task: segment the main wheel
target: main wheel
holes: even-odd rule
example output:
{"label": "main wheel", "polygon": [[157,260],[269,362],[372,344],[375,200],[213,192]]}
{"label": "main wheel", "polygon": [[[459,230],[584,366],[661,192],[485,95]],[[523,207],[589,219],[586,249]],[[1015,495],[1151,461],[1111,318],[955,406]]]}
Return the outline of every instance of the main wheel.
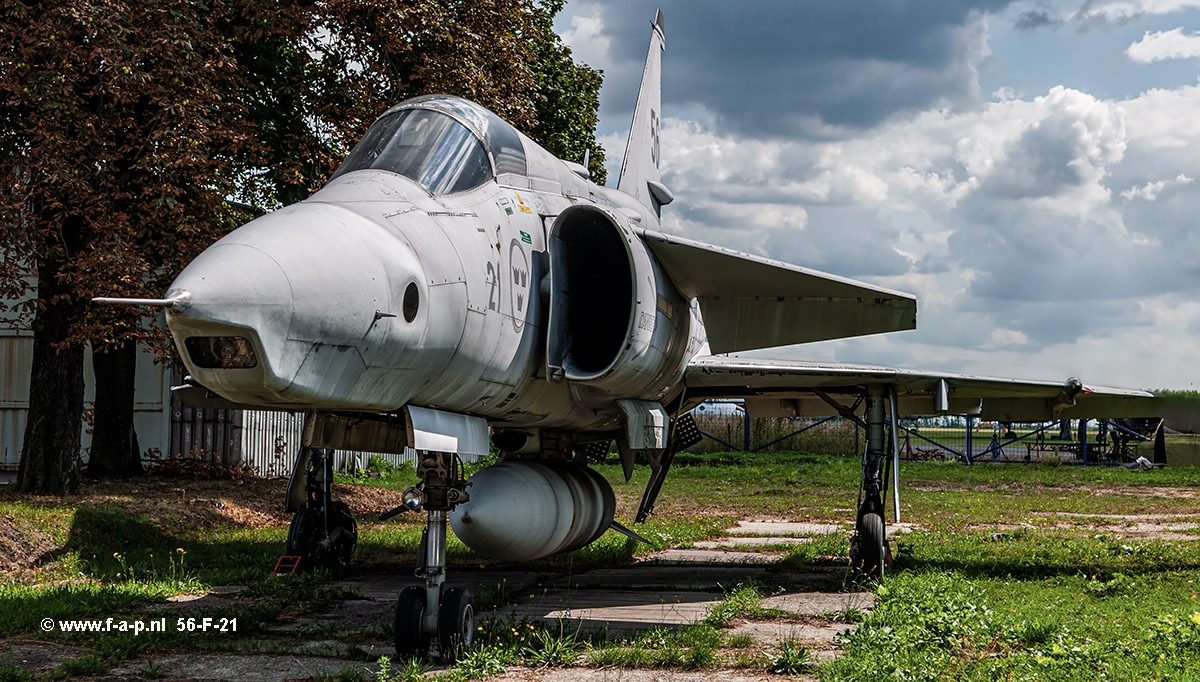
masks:
{"label": "main wheel", "polygon": [[321,530],[321,519],[319,513],[307,508],[303,508],[294,513],[289,529],[286,552],[290,556],[296,556],[300,557],[299,569],[303,571],[311,571],[315,566],[317,559],[317,544]]}
{"label": "main wheel", "polygon": [[452,663],[465,653],[473,641],[474,625],[474,613],[469,591],[465,589],[456,587],[443,590],[440,599],[438,630],[439,650],[444,663]]}
{"label": "main wheel", "polygon": [[348,566],[357,541],[357,526],[348,506],[344,501],[333,501],[330,506],[330,524],[332,528],[340,528],[342,533],[339,541],[325,559],[327,565],[336,570],[343,570]]}
{"label": "main wheel", "polygon": [[886,554],[884,523],[880,513],[870,512],[863,514],[860,518],[857,531],[858,539],[858,549],[854,564],[854,568],[867,575],[882,578],[884,574],[884,570]]}
{"label": "main wheel", "polygon": [[426,602],[425,590],[418,586],[409,586],[400,592],[396,605],[394,620],[394,642],[397,655],[408,656],[428,653],[430,639],[423,631],[422,627]]}

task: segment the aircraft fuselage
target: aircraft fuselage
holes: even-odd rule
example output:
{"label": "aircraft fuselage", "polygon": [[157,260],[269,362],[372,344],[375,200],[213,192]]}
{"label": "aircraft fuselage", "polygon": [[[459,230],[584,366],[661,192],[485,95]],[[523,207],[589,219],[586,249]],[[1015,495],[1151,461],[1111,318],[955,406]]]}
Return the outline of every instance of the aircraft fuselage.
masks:
{"label": "aircraft fuselage", "polygon": [[[676,389],[687,362],[703,345],[703,329],[692,306],[675,289],[641,241],[632,224],[657,222],[657,216],[624,194],[591,184],[524,137],[528,175],[503,173],[465,191],[436,195],[413,179],[389,170],[366,168],[339,175],[309,199],[262,216],[227,235],[196,258],[177,278],[169,295],[188,292],[188,303],[168,310],[168,322],[191,373],[201,384],[230,401],[263,407],[353,411],[393,411],[409,404],[484,417],[497,426],[616,428],[622,421],[616,398],[662,402]],[[558,355],[575,353],[579,372],[548,369],[547,334],[553,305],[562,306],[554,342]],[[594,287],[580,275],[554,285],[550,244],[555,239],[582,274],[593,267]],[[563,215],[574,216],[575,227],[564,226]],[[591,342],[588,334],[610,337]]]}

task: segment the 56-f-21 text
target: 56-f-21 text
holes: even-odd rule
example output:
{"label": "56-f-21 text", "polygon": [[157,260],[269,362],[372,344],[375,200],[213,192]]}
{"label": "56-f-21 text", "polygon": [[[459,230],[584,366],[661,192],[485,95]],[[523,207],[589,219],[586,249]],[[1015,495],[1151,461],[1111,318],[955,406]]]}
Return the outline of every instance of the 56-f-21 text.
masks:
{"label": "56-f-21 text", "polygon": [[210,631],[223,632],[237,632],[237,618],[208,618],[210,617],[198,618],[190,617],[188,618],[182,617],[177,619],[176,630],[182,632],[182,631],[193,632],[206,632]]}

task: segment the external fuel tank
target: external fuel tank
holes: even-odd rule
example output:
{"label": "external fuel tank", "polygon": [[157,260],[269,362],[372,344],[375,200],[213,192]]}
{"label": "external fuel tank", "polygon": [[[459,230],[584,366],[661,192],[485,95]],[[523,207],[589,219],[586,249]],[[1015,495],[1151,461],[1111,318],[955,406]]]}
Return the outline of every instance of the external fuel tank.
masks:
{"label": "external fuel tank", "polygon": [[449,516],[454,533],[470,548],[481,555],[515,561],[531,560],[580,548],[597,539],[612,523],[615,507],[615,496],[609,483],[593,470],[564,462],[538,462],[517,460],[500,463],[482,470],[470,477],[469,500],[458,505]]}

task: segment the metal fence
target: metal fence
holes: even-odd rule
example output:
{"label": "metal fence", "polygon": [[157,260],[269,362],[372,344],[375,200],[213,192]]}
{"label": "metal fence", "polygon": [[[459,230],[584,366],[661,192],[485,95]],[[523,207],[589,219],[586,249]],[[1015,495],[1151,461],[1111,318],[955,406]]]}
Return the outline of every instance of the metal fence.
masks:
{"label": "metal fence", "polygon": [[[944,460],[965,462],[1080,463],[1127,463],[1142,455],[1152,457],[1152,446],[1139,447],[1153,439],[1153,433],[1133,430],[1113,420],[1060,420],[1030,423],[1003,423],[984,421],[968,415],[924,418],[901,418],[898,435],[901,458],[913,460]],[[814,418],[748,418],[739,401],[710,401],[693,413],[705,440],[688,450],[701,453],[723,451],[766,452],[798,450],[822,454],[849,456],[861,454],[865,444],[864,432],[854,422],[838,417]]]}

